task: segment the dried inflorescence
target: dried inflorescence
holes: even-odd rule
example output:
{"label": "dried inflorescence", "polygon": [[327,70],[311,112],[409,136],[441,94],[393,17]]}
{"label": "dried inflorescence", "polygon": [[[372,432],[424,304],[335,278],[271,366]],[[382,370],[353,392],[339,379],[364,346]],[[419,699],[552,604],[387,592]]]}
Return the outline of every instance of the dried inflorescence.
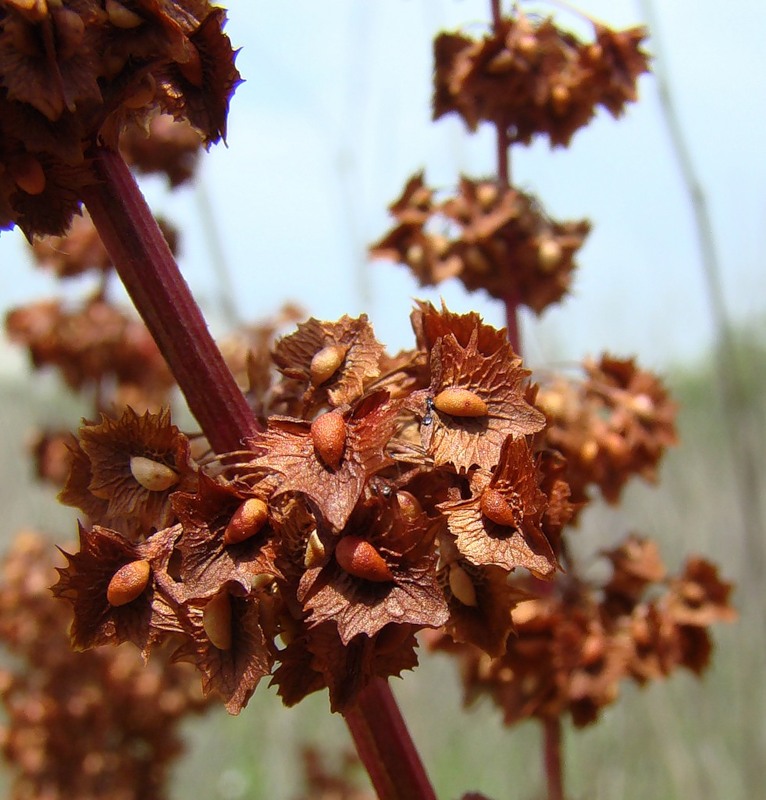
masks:
{"label": "dried inflorescence", "polygon": [[659,378],[655,375],[638,367],[633,359],[620,359],[605,354],[597,361],[587,359],[584,364],[585,378],[577,380],[557,378],[540,386],[536,403],[546,414],[548,424],[544,433],[546,444],[566,456],[566,477],[575,503],[588,500],[587,487],[595,484],[610,503],[617,502],[623,487],[631,476],[638,475],[650,481],[655,479],[658,464],[667,447],[676,443],[675,419],[677,408]]}
{"label": "dried inflorescence", "polygon": [[[207,146],[225,136],[228,101],[240,78],[234,64],[235,54],[223,30],[225,11],[203,0],[164,0],[160,2],[106,0],[34,0],[1,0],[0,5],[0,230],[18,224],[27,236],[63,233],[80,204],[81,190],[94,181],[88,170],[89,149],[98,141],[116,149],[123,129],[148,125],[159,111],[189,122]],[[171,181],[183,180],[187,169],[184,156],[170,175]]]}
{"label": "dried inflorescence", "polygon": [[528,143],[536,136],[547,136],[552,145],[567,145],[575,132],[591,120],[598,106],[604,107],[614,116],[619,116],[627,103],[636,100],[636,83],[639,76],[648,71],[648,56],[640,48],[648,33],[641,26],[617,32],[595,22],[593,41],[581,41],[573,34],[558,27],[551,17],[538,19],[517,11],[499,22],[491,32],[479,40],[457,33],[441,33],[434,41],[435,65],[433,115],[435,120],[449,113],[457,113],[472,132],[482,122],[490,122],[506,133],[510,143]]}
{"label": "dried inflorescence", "polygon": [[633,535],[617,547],[603,554],[612,562],[613,573],[603,586],[593,586],[571,576],[560,576],[551,584],[525,587],[531,595],[512,610],[515,631],[509,636],[505,652],[495,659],[471,646],[456,647],[448,638],[434,638],[433,645],[459,656],[467,702],[488,694],[502,711],[507,725],[532,717],[540,719],[570,716],[578,728],[596,722],[603,708],[618,699],[620,681],[631,679],[641,684],[664,677],[682,666],[699,675],[707,665],[712,646],[707,628],[714,623],[736,618],[728,600],[732,586],[719,578],[715,567],[702,559],[692,557],[678,576],[669,578],[653,541]]}
{"label": "dried inflorescence", "polygon": [[434,191],[425,184],[423,172],[409,179],[401,196],[389,208],[396,225],[370,248],[372,257],[391,260],[407,265],[422,285],[433,285],[456,276],[471,292],[482,288],[494,297],[525,305],[539,314],[551,304],[561,300],[569,289],[575,264],[574,259],[591,227],[586,220],[563,222],[554,221],[544,212],[534,197],[512,187],[504,187],[492,179],[474,180],[463,176],[455,194],[441,201],[436,200]]}
{"label": "dried inflorescence", "polygon": [[2,752],[14,775],[8,797],[18,800],[43,797],[57,800],[98,797],[107,800],[139,800],[150,797],[159,800],[166,797],[169,770],[184,749],[177,728],[191,714],[199,714],[211,705],[202,697],[193,668],[167,662],[168,650],[160,651],[145,665],[133,647],[101,648],[78,653],[71,650],[66,632],[68,609],[52,597],[48,588],[54,577],[51,542],[39,534],[28,531],[18,535],[0,567],[0,642],[14,658],[0,670],[0,694],[6,717],[0,732]]}
{"label": "dried inflorescence", "polygon": [[190,460],[188,444],[165,415],[125,413],[122,418],[83,426],[73,455],[72,470],[62,497],[88,514],[92,526],[80,529],[80,552],[70,555],[55,592],[75,605],[74,641],[79,647],[130,640],[147,653],[171,635],[184,640],[175,657],[193,661],[202,671],[205,688],[222,693],[229,711],[239,712],[262,677],[270,674],[287,704],[328,686],[333,709],[344,709],[373,677],[395,675],[417,664],[415,632],[445,626],[457,637],[498,653],[510,630],[510,611],[520,595],[506,583],[509,574],[520,566],[546,577],[556,571],[561,529],[574,511],[551,458],[531,449],[532,437],[544,425],[544,417],[532,404],[528,376],[502,332],[485,325],[476,314],[458,315],[422,303],[412,314],[419,348],[395,358],[386,357],[365,316],[331,323],[309,320],[272,348],[278,375],[268,393],[287,414],[268,416],[264,431],[248,443],[248,453],[220,454],[217,462],[201,468]]}
{"label": "dried inflorescence", "polygon": [[34,368],[57,367],[68,386],[76,390],[88,386],[112,390],[117,402],[140,398],[148,405],[166,402],[174,381],[160,352],[143,324],[106,300],[95,296],[78,309],[70,309],[60,300],[41,301],[10,311],[6,319],[6,328],[11,339],[27,346]]}

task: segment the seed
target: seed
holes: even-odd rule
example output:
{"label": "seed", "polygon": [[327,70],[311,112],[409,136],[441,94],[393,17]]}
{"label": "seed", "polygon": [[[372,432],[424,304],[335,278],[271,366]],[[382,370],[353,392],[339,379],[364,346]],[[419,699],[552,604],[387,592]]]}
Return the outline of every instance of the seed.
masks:
{"label": "seed", "polygon": [[184,78],[194,86],[199,88],[203,86],[203,69],[202,62],[199,51],[195,45],[187,40],[187,46],[188,60],[181,62],[177,62],[177,65]]}
{"label": "seed", "polygon": [[415,496],[409,492],[401,490],[396,493],[396,499],[401,514],[405,519],[412,521],[418,518],[423,512],[422,506]]}
{"label": "seed", "polygon": [[485,402],[475,393],[467,389],[454,387],[442,390],[433,400],[434,405],[440,412],[459,417],[481,417],[488,415],[488,408]]}
{"label": "seed", "polygon": [[[85,32],[85,24],[81,16],[74,11],[64,8],[59,8],[54,13],[57,55],[59,59],[63,60],[72,58],[82,46]],[[74,106],[68,110],[74,111]]]}
{"label": "seed", "polygon": [[487,63],[485,68],[489,73],[498,74],[509,71],[513,66],[513,56],[507,49],[503,49]]}
{"label": "seed", "polygon": [[309,536],[304,555],[304,566],[309,569],[319,565],[324,561],[326,551],[325,547],[320,538],[316,529],[314,529]]}
{"label": "seed", "polygon": [[338,543],[335,549],[335,556],[338,563],[346,572],[356,577],[375,582],[386,582],[393,581],[393,576],[388,566],[383,558],[369,542],[356,536],[344,536]]}
{"label": "seed", "polygon": [[538,248],[538,264],[542,273],[548,273],[554,270],[560,264],[563,253],[562,247],[556,239],[552,237],[546,237],[539,241]]}
{"label": "seed", "polygon": [[496,489],[488,488],[483,491],[480,503],[482,513],[489,519],[499,525],[505,526],[516,527],[516,522],[513,510],[501,492]]}
{"label": "seed", "polygon": [[127,94],[122,103],[126,108],[133,109],[140,109],[147,105],[154,99],[156,92],[156,81],[153,75],[147,73],[131,90],[129,94]]}
{"label": "seed", "polygon": [[39,195],[45,190],[46,182],[46,177],[42,166],[36,158],[30,154],[24,154],[16,159],[9,167],[9,171],[16,185],[23,191],[30,195]]}
{"label": "seed", "polygon": [[203,628],[211,643],[220,650],[230,650],[232,645],[232,611],[229,593],[225,591],[216,595],[209,600],[203,611]]}
{"label": "seed", "polygon": [[311,384],[316,387],[324,383],[333,376],[344,361],[348,348],[333,343],[322,348],[314,354],[310,364],[310,376]]}
{"label": "seed", "polygon": [[233,514],[224,532],[224,544],[228,545],[241,542],[257,534],[268,520],[268,505],[260,498],[249,498],[242,503]]}
{"label": "seed", "polygon": [[113,26],[123,29],[131,29],[137,27],[143,23],[144,19],[115,0],[106,0],[105,7],[109,20]]}
{"label": "seed", "polygon": [[142,456],[131,456],[130,461],[130,469],[134,478],[141,486],[149,491],[162,492],[178,483],[180,479],[178,474],[172,469],[164,464]]}
{"label": "seed", "polygon": [[315,449],[321,460],[332,469],[337,469],[341,462],[345,445],[347,432],[346,424],[340,411],[335,410],[321,415],[312,422],[310,431]]}
{"label": "seed", "polygon": [[111,606],[118,607],[130,603],[142,594],[148,584],[151,570],[149,562],[145,560],[136,560],[121,567],[112,577],[107,588],[107,600]]}
{"label": "seed", "polygon": [[456,563],[449,566],[449,577],[448,575],[450,589],[454,597],[464,605],[474,607],[478,606],[478,602],[475,587],[468,573]]}
{"label": "seed", "polygon": [[257,573],[250,578],[250,586],[253,591],[255,591],[266,588],[274,582],[274,576],[268,573]]}

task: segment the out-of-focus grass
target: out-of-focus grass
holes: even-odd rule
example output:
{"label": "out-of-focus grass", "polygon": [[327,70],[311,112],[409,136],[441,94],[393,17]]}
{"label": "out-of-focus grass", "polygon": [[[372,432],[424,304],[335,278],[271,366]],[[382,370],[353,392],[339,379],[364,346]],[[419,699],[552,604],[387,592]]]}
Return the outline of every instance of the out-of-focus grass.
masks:
{"label": "out-of-focus grass", "polygon": [[[750,800],[763,795],[760,756],[766,749],[764,733],[766,710],[762,676],[766,646],[761,585],[741,583],[749,559],[740,535],[737,469],[725,444],[726,429],[718,411],[708,363],[676,372],[669,380],[683,405],[680,421],[681,444],[666,457],[657,488],[638,482],[631,484],[620,507],[598,506],[588,511],[574,543],[581,559],[634,530],[657,538],[669,569],[676,572],[688,554],[700,554],[720,564],[723,577],[738,583],[734,598],[741,621],[712,629],[716,646],[711,667],[701,681],[685,672],[644,690],[624,683],[620,700],[606,711],[600,723],[583,731],[566,730],[565,745],[568,794],[572,800],[692,800]],[[392,684],[441,799],[457,798],[471,788],[498,800],[542,798],[540,731],[534,722],[504,730],[496,711],[485,703],[463,714],[458,678],[447,657],[421,653],[421,667]],[[189,753],[177,766],[172,796],[231,800],[265,797],[289,800],[301,791],[299,747],[308,742],[331,752],[350,745],[342,718],[329,715],[325,694],[311,696],[297,708],[286,710],[265,683],[238,718],[217,711],[188,725]],[[0,384],[0,431],[3,443],[2,475],[3,541],[25,524],[53,531],[63,541],[74,536],[73,514],[58,507],[50,492],[33,484],[23,447],[28,426],[61,419],[76,427],[80,410],[54,391],[40,391],[33,382]],[[764,489],[766,350],[758,340],[748,340],[742,350],[747,368],[744,406],[738,410],[737,424],[746,425]]]}

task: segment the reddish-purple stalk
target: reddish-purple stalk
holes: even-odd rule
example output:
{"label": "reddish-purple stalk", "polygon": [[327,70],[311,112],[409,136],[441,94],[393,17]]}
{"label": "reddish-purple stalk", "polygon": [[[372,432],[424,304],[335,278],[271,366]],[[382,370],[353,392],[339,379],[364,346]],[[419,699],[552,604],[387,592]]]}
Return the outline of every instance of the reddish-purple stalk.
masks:
{"label": "reddish-purple stalk", "polygon": [[[544,766],[547,788],[547,800],[564,800],[561,744],[561,725],[560,718],[545,718],[543,725],[543,734]],[[507,127],[502,125],[497,125],[497,179],[500,189],[509,189],[511,182],[510,148],[511,143]],[[508,339],[517,355],[522,356],[521,334],[518,313],[520,304],[517,291],[508,290],[503,299],[506,312],[506,323]],[[490,0],[493,27],[496,33],[500,31],[502,24],[502,13],[501,0]]]}
{"label": "reddish-purple stalk", "polygon": [[[164,356],[192,412],[214,451],[224,453],[241,449],[263,429],[250,409],[209,332],[206,323],[132,174],[119,153],[103,148],[96,148],[92,154],[92,169],[96,182],[83,191],[83,200],[126,289]],[[435,795],[416,749],[387,682],[378,678],[361,692],[356,704],[344,714],[355,744],[380,800],[435,800]]]}
{"label": "reddish-purple stalk", "polygon": [[544,760],[547,788],[547,800],[564,800],[561,742],[561,722],[560,717],[547,717],[543,720]]}

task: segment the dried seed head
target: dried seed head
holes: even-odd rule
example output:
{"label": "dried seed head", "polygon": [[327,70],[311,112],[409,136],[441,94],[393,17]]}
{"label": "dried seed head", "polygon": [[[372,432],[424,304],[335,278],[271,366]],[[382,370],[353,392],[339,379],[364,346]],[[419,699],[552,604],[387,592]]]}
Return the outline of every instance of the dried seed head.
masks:
{"label": "dried seed head", "polygon": [[393,581],[393,576],[388,566],[383,558],[373,546],[367,541],[355,536],[344,536],[338,543],[335,549],[335,557],[342,569],[353,576],[374,582],[386,582]]}
{"label": "dried seed head", "polygon": [[107,599],[110,605],[116,607],[128,604],[140,596],[147,587],[151,571],[149,562],[145,560],[137,560],[124,565],[114,574],[107,587]]}
{"label": "dried seed head", "polygon": [[178,474],[172,469],[164,464],[142,456],[132,456],[130,460],[130,467],[132,475],[141,486],[149,491],[162,492],[178,483],[180,479]]}
{"label": "dried seed head", "polygon": [[311,384],[316,387],[324,383],[333,376],[344,361],[348,348],[337,344],[331,344],[322,348],[314,354],[310,364],[310,376]]}
{"label": "dried seed head", "polygon": [[220,650],[230,650],[232,645],[232,616],[231,601],[228,592],[222,591],[209,600],[203,611],[203,628],[211,643]]}
{"label": "dried seed head", "polygon": [[454,387],[442,390],[434,399],[433,404],[438,410],[451,416],[464,417],[480,417],[488,415],[488,408],[485,402],[475,393],[467,389]]}
{"label": "dried seed head", "polygon": [[321,415],[314,420],[311,425],[311,435],[315,449],[321,460],[332,469],[337,469],[341,462],[345,446],[347,431],[346,424],[341,412],[335,410]]}
{"label": "dried seed head", "polygon": [[512,508],[503,495],[497,489],[487,488],[482,494],[480,503],[482,513],[493,522],[499,525],[505,526],[516,527],[516,522]]}
{"label": "dried seed head", "polygon": [[314,529],[309,536],[304,555],[304,566],[308,569],[320,565],[324,560],[326,552],[324,545],[321,540],[316,529]]}
{"label": "dried seed head", "polygon": [[140,26],[144,20],[138,15],[115,0],[106,0],[105,9],[110,22],[113,26],[123,29],[131,29]]}
{"label": "dried seed head", "polygon": [[454,597],[464,605],[474,607],[478,606],[478,602],[475,587],[468,573],[456,563],[449,566],[449,573],[448,577],[450,589]]}
{"label": "dried seed head", "polygon": [[268,520],[268,505],[260,498],[249,498],[243,502],[233,514],[224,532],[224,544],[228,545],[241,542],[257,534]]}
{"label": "dried seed head", "polygon": [[396,498],[399,509],[402,516],[411,521],[419,517],[423,512],[422,506],[415,496],[409,492],[401,490],[396,492]]}

